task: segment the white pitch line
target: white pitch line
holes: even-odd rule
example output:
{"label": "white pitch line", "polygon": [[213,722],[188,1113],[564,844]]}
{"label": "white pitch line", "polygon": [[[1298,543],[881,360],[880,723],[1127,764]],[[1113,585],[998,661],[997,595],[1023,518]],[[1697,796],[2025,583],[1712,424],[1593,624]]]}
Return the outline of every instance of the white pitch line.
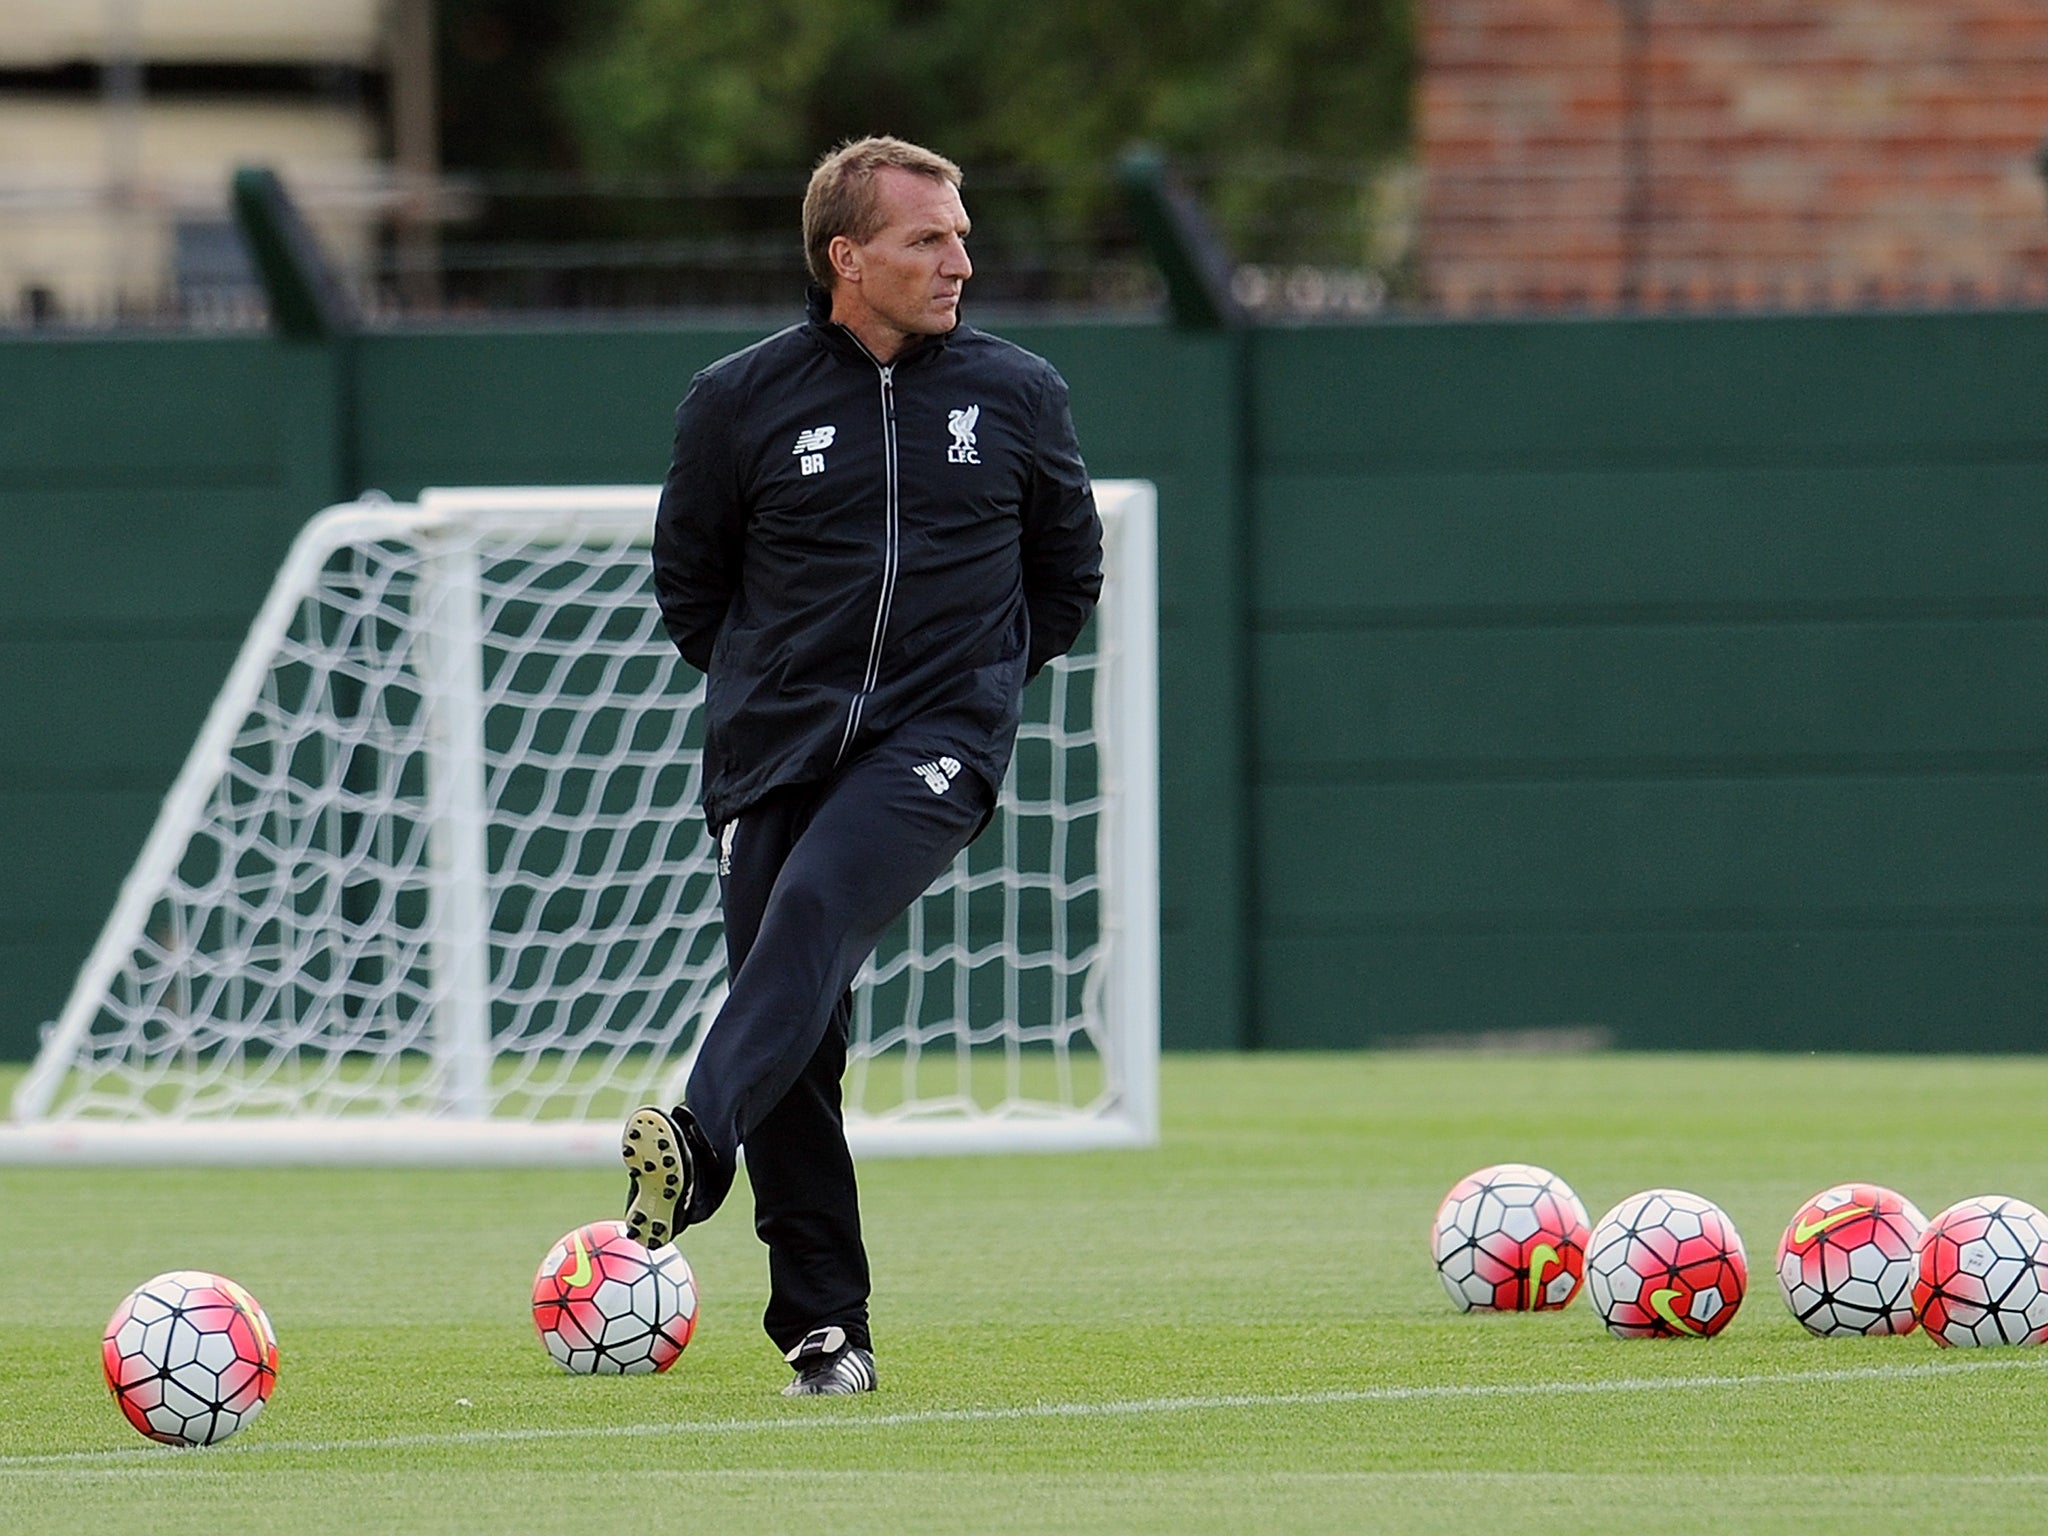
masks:
{"label": "white pitch line", "polygon": [[[1578,1487],[1591,1483],[1668,1488],[1676,1482],[1719,1488],[1778,1487],[1789,1491],[1830,1489],[1850,1482],[1856,1486],[2048,1488],[2048,1473],[1976,1473],[1874,1470],[1861,1467],[1836,1473],[1765,1472],[1694,1470],[1678,1475],[1667,1469],[1636,1472],[1505,1470],[1480,1468],[1214,1471],[1184,1471],[1167,1474],[1100,1472],[1078,1474],[1083,1481],[1108,1484],[1170,1480],[1178,1484],[1345,1485],[1425,1484]],[[1040,1472],[993,1473],[896,1468],[848,1469],[805,1467],[644,1468],[608,1474],[641,1481],[690,1485],[777,1484],[858,1486],[869,1482],[949,1484],[961,1478],[1042,1478]],[[26,1468],[25,1473],[83,1484],[158,1481],[167,1476],[221,1477],[226,1469],[213,1457],[151,1458],[146,1452],[126,1465]]]}
{"label": "white pitch line", "polygon": [[[1301,1393],[1231,1394],[876,1413],[854,1411],[740,1419],[679,1420],[657,1423],[457,1431],[326,1441],[233,1441],[211,1449],[209,1456],[300,1455],[694,1435],[867,1430],[949,1424],[1109,1418],[1273,1408],[1306,1408],[1405,1402],[1641,1393],[1916,1379],[1921,1377],[2048,1367],[2048,1351],[2015,1356],[1795,1372],[1484,1384],[1446,1384],[1337,1389]],[[150,1467],[198,1469],[187,1452],[142,1446],[134,1449],[0,1456],[0,1472],[75,1467],[147,1459]]]}

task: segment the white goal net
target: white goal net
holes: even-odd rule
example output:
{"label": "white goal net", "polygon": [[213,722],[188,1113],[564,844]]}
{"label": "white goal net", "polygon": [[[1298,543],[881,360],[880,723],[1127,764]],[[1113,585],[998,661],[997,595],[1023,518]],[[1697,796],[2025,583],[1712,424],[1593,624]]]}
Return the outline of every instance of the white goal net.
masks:
{"label": "white goal net", "polygon": [[[298,538],[70,996],[0,1125],[0,1160],[582,1161],[615,1158],[617,1125],[638,1102],[674,1103],[724,984],[714,856],[700,812],[702,678],[678,659],[658,620],[649,571],[653,487],[429,490],[414,505],[365,501],[327,510]],[[1035,681],[996,820],[886,938],[858,982],[847,1118],[857,1152],[1144,1145],[1157,1135],[1156,620],[1152,489],[1141,483],[1099,482],[1106,535],[1106,594],[1079,646]]]}

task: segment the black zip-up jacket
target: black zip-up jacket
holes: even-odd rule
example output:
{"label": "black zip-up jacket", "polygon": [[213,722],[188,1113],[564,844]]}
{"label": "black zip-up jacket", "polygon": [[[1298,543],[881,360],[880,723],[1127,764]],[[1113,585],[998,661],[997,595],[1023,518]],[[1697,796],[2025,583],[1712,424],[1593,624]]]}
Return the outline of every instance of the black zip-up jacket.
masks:
{"label": "black zip-up jacket", "polygon": [[1046,360],[961,323],[944,336],[916,338],[885,367],[829,315],[828,295],[813,287],[807,319],[698,373],[678,411],[674,453],[656,517],[652,563],[662,618],[685,660],[707,674],[704,812],[715,830],[774,788],[820,780],[874,742],[910,727],[997,787],[1010,761],[1025,682],[1075,642],[1101,591],[1101,529],[1061,378]]}

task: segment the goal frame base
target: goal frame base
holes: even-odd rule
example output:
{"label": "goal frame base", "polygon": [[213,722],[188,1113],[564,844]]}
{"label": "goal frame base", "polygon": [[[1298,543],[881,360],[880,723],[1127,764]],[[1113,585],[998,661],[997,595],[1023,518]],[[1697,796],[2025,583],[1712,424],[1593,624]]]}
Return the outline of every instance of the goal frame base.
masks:
{"label": "goal frame base", "polygon": [[[618,1167],[619,1127],[589,1122],[467,1121],[417,1117],[312,1120],[254,1116],[236,1120],[121,1122],[82,1120],[0,1124],[0,1165],[203,1166],[338,1165],[404,1167]],[[1155,1145],[1158,1138],[1127,1122],[1084,1116],[1032,1115],[972,1122],[934,1118],[901,1121],[849,1116],[846,1133],[856,1159],[1131,1149]]]}

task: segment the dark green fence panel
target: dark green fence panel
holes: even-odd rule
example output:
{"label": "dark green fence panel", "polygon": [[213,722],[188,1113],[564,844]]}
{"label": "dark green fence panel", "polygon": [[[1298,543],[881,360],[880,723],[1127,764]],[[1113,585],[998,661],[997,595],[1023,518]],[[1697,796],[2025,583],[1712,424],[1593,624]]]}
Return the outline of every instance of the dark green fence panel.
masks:
{"label": "dark green fence panel", "polygon": [[635,484],[659,481],[667,465],[675,409],[697,369],[758,338],[763,331],[644,330],[435,332],[376,335],[358,339],[358,470],[361,483],[405,499],[426,485]]}
{"label": "dark green fence panel", "polygon": [[0,522],[8,547],[0,575],[0,871],[0,1058],[28,1055],[39,1023],[56,1015],[290,540],[309,512],[334,497],[341,422],[338,358],[323,350],[279,346],[264,339],[35,340],[0,345]]}
{"label": "dark green fence panel", "polygon": [[2048,316],[2003,314],[1604,323],[1512,323],[1261,334],[1256,355],[1254,682],[1258,992],[1264,1039],[1304,1047],[1510,1031],[1597,1029],[1626,1044],[1889,1048],[2037,1048],[2048,976]]}
{"label": "dark green fence panel", "polygon": [[1237,340],[1145,328],[997,328],[1052,360],[1069,382],[1077,431],[1095,478],[1147,478],[1158,487],[1162,1010],[1166,1040],[1175,1048],[1228,1048],[1246,1044],[1253,1016],[1246,935],[1251,913],[1251,828],[1247,801],[1247,569],[1243,553],[1240,353]]}

